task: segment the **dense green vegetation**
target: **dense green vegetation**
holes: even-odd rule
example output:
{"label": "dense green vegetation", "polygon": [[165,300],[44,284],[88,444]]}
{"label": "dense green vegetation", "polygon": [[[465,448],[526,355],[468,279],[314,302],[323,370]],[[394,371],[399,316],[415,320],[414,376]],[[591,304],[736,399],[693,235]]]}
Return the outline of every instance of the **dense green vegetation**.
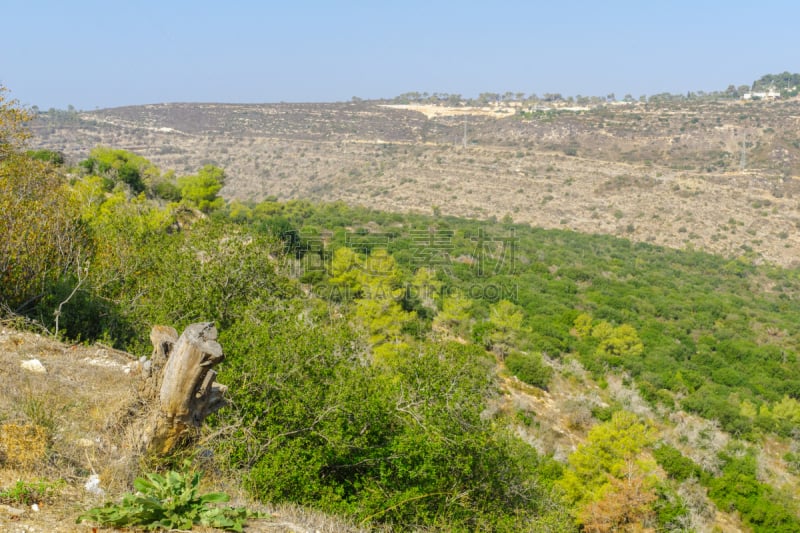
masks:
{"label": "dense green vegetation", "polygon": [[[486,401],[494,395],[492,363],[480,348],[453,343],[428,343],[395,359],[391,364],[370,365],[364,359],[364,350],[346,323],[316,324],[312,319],[274,311],[275,305],[265,303],[252,310],[251,319],[230,331],[223,340],[231,353],[239,354],[223,376],[236,390],[233,398],[243,422],[226,445],[232,464],[248,468],[247,485],[256,494],[269,501],[294,501],[360,517],[409,525],[434,525],[446,528],[486,529],[499,528],[518,529],[534,515],[545,513],[549,491],[536,485],[543,459],[514,439],[500,423],[480,417]],[[251,325],[256,325],[262,334],[254,337]]]}
{"label": "dense green vegetation", "polygon": [[[343,247],[362,252],[383,245],[406,274],[405,308],[426,316],[411,275],[421,266],[437,269],[432,297],[442,309],[454,298],[463,295],[469,299],[468,319],[474,339],[503,354],[511,349],[537,350],[555,358],[567,353],[576,353],[587,368],[600,375],[610,369],[628,371],[648,400],[670,406],[679,405],[709,418],[718,419],[725,429],[746,436],[765,432],[790,433],[797,413],[795,400],[800,394],[800,366],[796,354],[797,336],[794,326],[800,318],[797,271],[754,265],[754,257],[727,259],[695,251],[677,251],[610,237],[455,219],[380,213],[341,205],[315,206],[303,202],[267,203],[254,206],[244,226],[267,228],[285,223],[291,228],[284,240],[298,258],[293,266],[303,270],[301,279],[311,283],[321,296],[341,297],[346,291],[331,291],[316,256]],[[520,311],[508,310],[497,313],[507,303]]]}
{"label": "dense green vegetation", "polygon": [[775,89],[781,92],[783,96],[796,96],[798,93],[798,87],[800,87],[800,73],[790,73],[787,71],[779,74],[766,74],[753,83],[753,90],[763,91],[770,89]]}
{"label": "dense green vegetation", "polygon": [[795,514],[787,511],[787,497],[768,485],[758,480],[756,460],[752,451],[733,448],[723,455],[723,475],[708,481],[710,497],[722,508],[736,508],[744,518],[745,523],[752,527],[755,532],[788,532],[800,530],[800,521]]}
{"label": "dense green vegetation", "polygon": [[[623,374],[655,408],[684,409],[713,420],[739,439],[757,443],[766,434],[789,437],[800,429],[800,363],[797,358],[800,281],[797,271],[761,265],[752,256],[728,259],[690,250],[679,251],[603,236],[537,229],[511,223],[385,213],[338,203],[319,205],[303,202],[226,203],[218,196],[225,172],[206,165],[194,176],[177,177],[128,152],[99,147],[67,177],[53,156],[25,152],[18,108],[5,102],[0,117],[0,225],[10,241],[0,246],[0,300],[7,312],[22,315],[69,339],[100,340],[139,354],[148,353],[150,325],[160,323],[181,328],[200,319],[216,322],[227,357],[219,380],[231,386],[233,405],[211,420],[222,435],[214,444],[220,465],[239,473],[253,495],[267,501],[293,501],[353,517],[362,522],[447,530],[573,531],[577,524],[602,532],[638,522],[665,529],[679,528],[688,512],[674,487],[698,477],[718,506],[739,512],[754,529],[789,531],[798,524],[793,502],[756,478],[754,456],[744,448],[723,452],[718,472],[702,470],[673,447],[658,446],[655,425],[615,406],[596,410],[599,422],[564,465],[540,454],[518,437],[516,414],[500,402],[501,377],[513,375],[530,385],[547,390],[553,378],[552,364],[576,359],[601,383],[609,372]],[[768,515],[758,510],[771,501]]]}

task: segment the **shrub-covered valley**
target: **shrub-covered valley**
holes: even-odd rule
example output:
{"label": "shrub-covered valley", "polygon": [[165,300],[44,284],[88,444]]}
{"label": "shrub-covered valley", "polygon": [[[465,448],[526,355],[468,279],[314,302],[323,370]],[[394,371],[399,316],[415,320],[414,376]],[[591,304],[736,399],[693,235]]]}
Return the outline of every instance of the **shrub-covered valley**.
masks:
{"label": "shrub-covered valley", "polygon": [[[67,524],[96,502],[81,492],[86,477],[98,471],[108,499],[118,501],[144,473],[177,468],[186,457],[160,459],[129,456],[119,428],[136,397],[127,381],[104,380],[117,396],[86,430],[93,444],[78,454],[72,418],[85,409],[84,399],[44,395],[43,375],[21,372],[12,347],[34,333],[78,347],[98,346],[134,360],[151,352],[149,332],[156,323],[181,329],[194,322],[213,321],[226,356],[218,370],[232,403],[209,419],[188,459],[210,487],[238,493],[249,504],[291,504],[342,520],[330,529],[454,531],[800,531],[800,368],[797,325],[800,321],[800,271],[759,260],[751,253],[725,257],[690,248],[680,250],[612,236],[533,227],[506,217],[498,221],[382,211],[338,202],[266,199],[258,201],[227,200],[219,194],[227,182],[225,168],[199,162],[194,172],[177,175],[130,151],[98,145],[81,161],[68,162],[56,151],[30,148],[27,112],[6,98],[0,104],[0,300],[3,311],[0,375],[8,386],[0,400],[0,503],[21,506],[18,487],[39,488]],[[41,444],[41,452],[20,453],[14,437]],[[274,519],[253,517],[257,528]]]}

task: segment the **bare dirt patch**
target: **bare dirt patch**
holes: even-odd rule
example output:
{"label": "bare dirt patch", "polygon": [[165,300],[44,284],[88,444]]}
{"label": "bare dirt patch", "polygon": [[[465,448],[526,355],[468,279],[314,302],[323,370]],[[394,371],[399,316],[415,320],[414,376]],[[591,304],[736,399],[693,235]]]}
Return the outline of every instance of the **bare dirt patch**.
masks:
{"label": "bare dirt patch", "polygon": [[508,106],[497,106],[475,107],[468,106],[458,107],[445,106],[430,104],[386,104],[381,106],[387,108],[414,111],[424,114],[429,119],[443,117],[468,116],[482,116],[496,118],[503,118],[511,116],[517,113],[517,108]]}

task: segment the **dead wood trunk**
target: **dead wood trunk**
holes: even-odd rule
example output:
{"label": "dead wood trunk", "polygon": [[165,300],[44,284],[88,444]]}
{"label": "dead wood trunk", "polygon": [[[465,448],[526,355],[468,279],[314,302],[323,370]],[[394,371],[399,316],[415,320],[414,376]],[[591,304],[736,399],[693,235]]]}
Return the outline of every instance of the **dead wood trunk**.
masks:
{"label": "dead wood trunk", "polygon": [[196,323],[187,327],[178,339],[175,329],[162,326],[155,326],[150,335],[155,349],[147,372],[149,378],[140,388],[142,399],[157,404],[148,425],[146,439],[148,452],[165,456],[194,437],[206,417],[227,404],[223,396],[228,387],[214,382],[218,373],[211,368],[225,358],[217,340],[217,331],[212,323]]}
{"label": "dead wood trunk", "polygon": [[154,349],[149,360],[144,357],[140,359],[140,370],[142,379],[138,383],[138,390],[141,403],[152,408],[157,405],[162,379],[162,372],[169,356],[178,340],[178,333],[173,327],[157,325],[151,329],[150,339]]}

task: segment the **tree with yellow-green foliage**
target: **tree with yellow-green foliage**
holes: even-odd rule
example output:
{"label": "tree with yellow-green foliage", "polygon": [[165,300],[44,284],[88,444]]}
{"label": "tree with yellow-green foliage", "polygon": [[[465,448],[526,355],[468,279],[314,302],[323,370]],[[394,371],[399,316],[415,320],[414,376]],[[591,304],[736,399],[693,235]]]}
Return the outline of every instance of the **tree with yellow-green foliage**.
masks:
{"label": "tree with yellow-green foliage", "polygon": [[363,260],[355,251],[347,247],[343,247],[336,250],[333,254],[331,261],[329,282],[343,293],[347,300],[361,296],[362,292],[362,272]]}
{"label": "tree with yellow-green foliage", "polygon": [[228,215],[231,220],[238,223],[250,222],[253,219],[251,207],[239,201],[234,201],[229,204],[229,211]]}
{"label": "tree with yellow-green foliage", "polygon": [[640,421],[635,414],[624,411],[615,412],[610,421],[598,425],[591,429],[585,442],[568,458],[569,468],[559,483],[567,498],[578,508],[583,508],[593,502],[601,501],[610,490],[618,490],[620,485],[613,485],[612,480],[622,480],[638,476],[648,480],[656,465],[653,459],[643,453],[647,447],[655,443],[655,431],[649,423]]}
{"label": "tree with yellow-green foliage", "polygon": [[358,270],[358,285],[361,289],[362,297],[356,300],[356,316],[369,333],[369,341],[378,356],[382,358],[408,346],[402,332],[404,327],[417,318],[415,311],[408,312],[399,304],[404,295],[404,289],[401,284],[402,276],[394,258],[384,249],[374,249],[362,263],[363,267]]}
{"label": "tree with yellow-green foliage", "polygon": [[787,421],[795,425],[800,425],[800,402],[794,398],[784,395],[782,399],[774,404],[772,408],[772,416],[779,420]]}
{"label": "tree with yellow-green foliage", "polygon": [[141,196],[129,199],[125,192],[104,193],[98,192],[96,183],[91,178],[75,185],[74,194],[82,197],[82,219],[95,236],[93,264],[93,283],[98,290],[113,285],[117,287],[138,282],[149,271],[154,258],[144,252],[147,247],[156,246],[158,242],[166,237],[168,229],[176,220],[172,207],[161,208]]}
{"label": "tree with yellow-green foliage", "polygon": [[750,419],[754,419],[758,414],[758,409],[756,405],[752,403],[749,399],[744,399],[740,405],[740,414]]}
{"label": "tree with yellow-green foliage", "polygon": [[591,335],[592,329],[592,320],[591,316],[586,313],[581,313],[574,321],[573,325],[576,333],[579,338],[585,338]]}
{"label": "tree with yellow-green foliage", "polygon": [[80,163],[87,175],[102,176],[106,181],[106,187],[109,191],[116,186],[123,184],[134,194],[141,193],[148,189],[152,190],[159,183],[161,176],[160,170],[146,158],[125,150],[98,146],[91,151],[89,157]]}
{"label": "tree with yellow-green foliage", "polygon": [[435,312],[437,306],[435,302],[439,301],[442,284],[436,277],[435,271],[424,267],[417,269],[411,282],[410,295],[412,299],[418,302],[422,309],[431,313]]}
{"label": "tree with yellow-green foliage", "polygon": [[455,336],[464,338],[468,337],[472,320],[471,311],[473,302],[458,291],[453,293],[445,296],[442,301],[442,309],[436,315],[433,321],[433,329],[436,331],[446,331]]}
{"label": "tree with yellow-green foliage", "polygon": [[329,282],[344,294],[346,300],[354,299],[355,305],[355,316],[367,333],[369,340],[374,352],[379,358],[388,355],[407,346],[403,328],[418,317],[414,311],[406,311],[401,304],[405,291],[402,285],[402,274],[394,258],[384,249],[374,249],[368,256],[363,257],[351,248],[344,247],[336,250],[332,257]]}
{"label": "tree with yellow-green foliage", "polygon": [[208,164],[201,168],[196,175],[186,176],[178,178],[178,186],[183,200],[190,205],[206,213],[208,213],[224,206],[224,200],[218,194],[225,182],[225,175],[222,169],[213,165]]}
{"label": "tree with yellow-green foliage", "polygon": [[31,115],[25,109],[21,108],[16,100],[10,100],[6,98],[7,89],[0,84],[0,162],[4,161],[7,157],[17,154],[23,150],[26,142],[30,135],[28,131],[25,127],[26,123],[31,119]]}
{"label": "tree with yellow-green foliage", "polygon": [[617,357],[638,356],[642,354],[644,349],[642,341],[641,341],[635,328],[628,324],[624,324],[614,327],[604,321],[594,326],[592,330],[592,336],[600,341],[596,351],[597,355]]}
{"label": "tree with yellow-green foliage", "polygon": [[369,342],[376,354],[381,355],[387,355],[408,346],[407,342],[403,334],[404,326],[416,319],[416,313],[404,311],[397,301],[386,297],[376,297],[374,298],[363,298],[356,301],[355,315],[366,329],[369,336]]}
{"label": "tree with yellow-green foliage", "polygon": [[65,178],[56,166],[30,157],[24,150],[28,133],[24,127],[30,116],[16,102],[5,98],[5,89],[0,86],[0,236],[0,302],[12,310],[20,311],[41,298],[49,286],[75,270],[84,257],[87,244],[84,229],[80,223],[78,207],[68,192]]}
{"label": "tree with yellow-green foliage", "polygon": [[489,343],[492,350],[501,355],[505,355],[518,346],[523,328],[524,312],[521,307],[507,300],[502,300],[490,306],[488,323],[492,326],[489,335]]}

